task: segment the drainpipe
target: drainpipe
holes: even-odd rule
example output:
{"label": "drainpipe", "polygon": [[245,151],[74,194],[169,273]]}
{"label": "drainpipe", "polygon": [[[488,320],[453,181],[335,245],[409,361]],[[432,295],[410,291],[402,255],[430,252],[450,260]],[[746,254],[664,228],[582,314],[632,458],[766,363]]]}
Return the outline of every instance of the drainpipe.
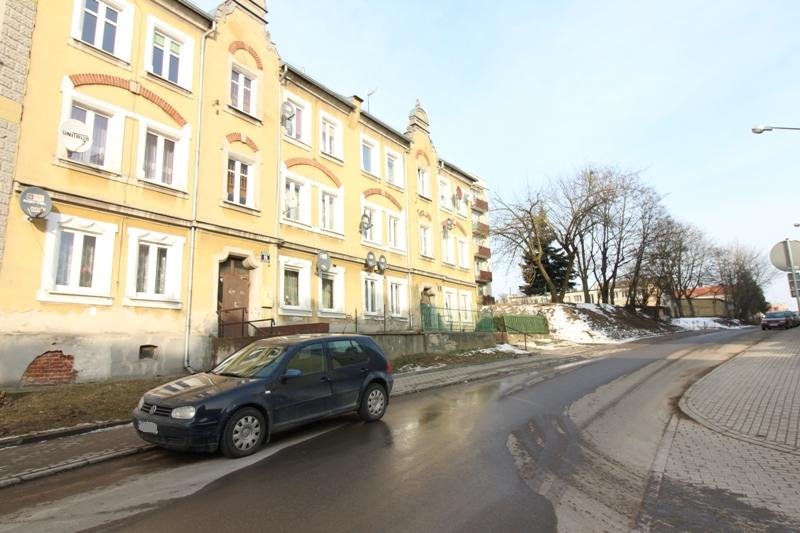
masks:
{"label": "drainpipe", "polygon": [[280,219],[282,215],[283,207],[281,203],[282,181],[282,138],[284,130],[284,125],[282,119],[282,105],[284,98],[284,91],[283,89],[288,71],[288,66],[285,62],[280,68],[280,72],[277,89],[278,91],[277,106],[278,128],[276,136],[276,192],[275,197],[277,205],[275,216],[275,224],[274,235],[278,243],[275,248],[274,269],[273,310],[273,319],[277,324],[278,314],[278,310],[281,304],[280,283],[281,272],[278,249],[281,239],[279,234],[280,230]]}
{"label": "drainpipe", "polygon": [[214,20],[210,29],[203,34],[201,42],[200,65],[200,81],[198,93],[196,120],[196,142],[194,166],[194,188],[192,200],[192,214],[190,230],[189,267],[187,298],[187,306],[184,339],[184,349],[183,366],[189,373],[196,373],[190,363],[190,336],[193,300],[193,290],[194,270],[196,255],[197,214],[199,181],[200,151],[201,143],[202,105],[204,89],[204,69],[206,40],[216,29],[217,22]]}

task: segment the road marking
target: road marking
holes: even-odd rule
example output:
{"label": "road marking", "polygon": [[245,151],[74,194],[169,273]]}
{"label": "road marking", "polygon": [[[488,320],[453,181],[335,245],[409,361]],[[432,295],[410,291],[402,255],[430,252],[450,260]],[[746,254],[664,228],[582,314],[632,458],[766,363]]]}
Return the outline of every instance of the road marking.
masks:
{"label": "road marking", "polygon": [[561,370],[574,367],[579,366],[586,364],[604,359],[607,357],[599,357],[597,358],[589,359],[581,361],[570,363],[565,364],[554,367],[554,370]]}

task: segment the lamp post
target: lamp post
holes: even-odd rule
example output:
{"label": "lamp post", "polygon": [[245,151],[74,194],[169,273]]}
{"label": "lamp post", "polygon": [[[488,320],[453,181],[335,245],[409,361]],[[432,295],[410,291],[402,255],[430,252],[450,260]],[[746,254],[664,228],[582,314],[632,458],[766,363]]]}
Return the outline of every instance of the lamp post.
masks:
{"label": "lamp post", "polygon": [[[789,239],[785,239],[785,252],[791,274],[792,281],[795,291],[795,295],[798,311],[800,314],[800,285],[798,285],[798,273],[793,260]],[[759,134],[770,131],[779,130],[800,131],[800,127],[788,127],[761,125],[756,125],[751,128],[752,134]],[[800,227],[800,223],[793,223],[794,227]]]}

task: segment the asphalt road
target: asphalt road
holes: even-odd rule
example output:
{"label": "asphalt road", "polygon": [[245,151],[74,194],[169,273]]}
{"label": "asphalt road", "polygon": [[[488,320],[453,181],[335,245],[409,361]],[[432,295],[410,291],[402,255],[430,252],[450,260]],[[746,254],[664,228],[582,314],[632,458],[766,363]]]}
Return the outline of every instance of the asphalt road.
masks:
{"label": "asphalt road", "polygon": [[[98,530],[175,532],[220,530],[321,531],[536,531],[634,528],[648,480],[648,472],[668,417],[669,401],[702,373],[734,353],[721,354],[724,348],[757,334],[752,330],[737,330],[683,338],[649,342],[540,383],[525,374],[473,384],[456,386],[394,399],[383,421],[366,425],[353,416],[312,427],[308,432],[277,439],[285,448],[229,474],[222,470],[212,482],[198,481],[198,469],[229,468],[229,459],[194,460],[178,469],[162,463],[163,475],[157,479],[132,471],[127,479],[113,479],[113,490],[72,487],[87,494],[75,494],[57,509],[87,508],[67,522],[40,509],[14,518],[21,529],[79,529],[99,523]],[[135,496],[121,514],[119,501],[128,495]],[[184,487],[191,482],[201,488],[192,494]],[[160,487],[148,500],[140,493]]]}

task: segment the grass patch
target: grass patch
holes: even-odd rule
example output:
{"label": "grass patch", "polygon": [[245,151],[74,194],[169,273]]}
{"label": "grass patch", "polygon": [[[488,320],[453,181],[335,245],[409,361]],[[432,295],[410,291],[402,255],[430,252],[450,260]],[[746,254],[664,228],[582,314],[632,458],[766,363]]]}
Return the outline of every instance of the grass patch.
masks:
{"label": "grass patch", "polygon": [[167,377],[56,386],[19,392],[0,392],[0,437],[27,433],[94,422],[129,418],[141,395],[148,390],[174,379]]}
{"label": "grass patch", "polygon": [[440,353],[423,353],[407,354],[392,360],[393,367],[397,373],[401,373],[428,368],[435,368],[447,366],[453,366],[485,363],[516,358],[525,355],[511,352],[493,350],[485,352],[478,350],[467,352],[461,352],[457,351]]}

